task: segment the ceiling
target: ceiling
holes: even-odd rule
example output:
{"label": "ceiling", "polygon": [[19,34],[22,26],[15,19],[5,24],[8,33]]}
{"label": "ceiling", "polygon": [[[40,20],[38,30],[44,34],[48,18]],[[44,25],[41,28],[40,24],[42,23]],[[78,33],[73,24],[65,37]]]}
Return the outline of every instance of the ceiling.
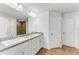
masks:
{"label": "ceiling", "polygon": [[11,6],[4,5],[0,3],[0,15],[2,13],[3,15],[3,13],[7,15],[7,14],[11,16],[16,17],[18,19],[26,19],[27,16],[28,18],[28,14],[26,14],[30,11],[34,11],[33,12],[38,14],[48,11],[56,11],[64,13],[68,12],[72,12],[79,11],[79,3],[19,3],[17,4],[22,5],[23,9],[23,11],[19,11],[14,8],[9,7]]}
{"label": "ceiling", "polygon": [[17,19],[26,19],[28,17],[27,13],[26,13],[22,11],[16,10],[16,9],[11,7],[7,5],[5,5],[2,3],[0,3],[0,15],[8,16],[9,17],[13,17],[14,18],[15,17]]}
{"label": "ceiling", "polygon": [[48,11],[49,10],[62,12],[64,13],[65,12],[72,12],[79,11],[79,3],[23,3],[25,4],[21,4],[23,5],[25,9],[29,8],[33,10],[33,11],[40,12]]}

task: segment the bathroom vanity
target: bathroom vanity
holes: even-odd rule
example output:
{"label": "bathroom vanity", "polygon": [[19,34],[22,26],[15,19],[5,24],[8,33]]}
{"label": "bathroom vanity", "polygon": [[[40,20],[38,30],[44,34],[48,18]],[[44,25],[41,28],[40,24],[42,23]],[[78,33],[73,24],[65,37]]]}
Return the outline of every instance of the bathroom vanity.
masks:
{"label": "bathroom vanity", "polygon": [[11,39],[3,41],[0,42],[0,55],[35,55],[39,50],[40,49],[43,47],[44,37],[43,39],[43,34],[41,33],[33,33],[25,35],[24,35]]}

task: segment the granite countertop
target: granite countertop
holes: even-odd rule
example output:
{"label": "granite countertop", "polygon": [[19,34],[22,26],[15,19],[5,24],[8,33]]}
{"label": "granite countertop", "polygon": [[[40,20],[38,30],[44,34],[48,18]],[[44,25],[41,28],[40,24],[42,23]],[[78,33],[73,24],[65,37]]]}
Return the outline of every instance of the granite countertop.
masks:
{"label": "granite countertop", "polygon": [[20,44],[27,41],[32,39],[41,35],[40,33],[33,33],[28,35],[24,35],[14,38],[4,38],[9,40],[1,41],[0,44],[0,52],[1,52],[7,49]]}

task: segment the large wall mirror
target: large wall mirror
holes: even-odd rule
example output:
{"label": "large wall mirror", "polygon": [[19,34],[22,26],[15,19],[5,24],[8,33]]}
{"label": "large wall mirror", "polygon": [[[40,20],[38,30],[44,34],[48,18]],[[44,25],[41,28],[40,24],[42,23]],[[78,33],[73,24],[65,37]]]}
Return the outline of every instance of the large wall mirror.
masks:
{"label": "large wall mirror", "polygon": [[17,21],[17,26],[16,24],[17,28],[17,35],[27,34],[25,33],[27,33],[28,25],[28,21]]}

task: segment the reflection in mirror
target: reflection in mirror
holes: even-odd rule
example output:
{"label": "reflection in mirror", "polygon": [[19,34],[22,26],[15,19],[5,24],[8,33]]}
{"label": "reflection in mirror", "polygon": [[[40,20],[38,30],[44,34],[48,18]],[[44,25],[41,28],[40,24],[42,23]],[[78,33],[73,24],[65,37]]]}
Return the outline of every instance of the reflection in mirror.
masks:
{"label": "reflection in mirror", "polygon": [[27,32],[27,21],[17,21],[17,35],[20,35],[28,33]]}

